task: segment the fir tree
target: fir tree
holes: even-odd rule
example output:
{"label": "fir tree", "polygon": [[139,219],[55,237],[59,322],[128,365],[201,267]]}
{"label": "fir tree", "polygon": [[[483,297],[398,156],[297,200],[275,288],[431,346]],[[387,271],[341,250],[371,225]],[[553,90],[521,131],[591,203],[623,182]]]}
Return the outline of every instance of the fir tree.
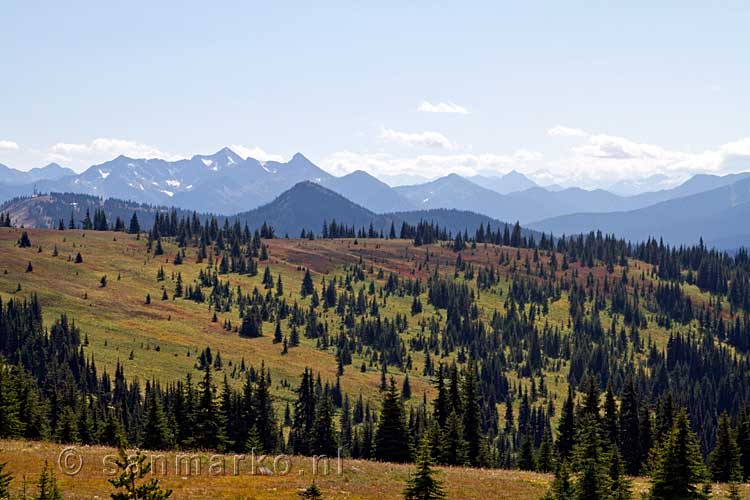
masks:
{"label": "fir tree", "polygon": [[731,428],[730,420],[728,415],[725,411],[719,418],[718,425],[716,432],[716,445],[709,457],[710,469],[713,480],[717,482],[724,482],[737,481],[742,479],[742,474],[740,464],[740,452]]}
{"label": "fir tree", "polygon": [[140,484],[138,483],[150,473],[152,465],[147,456],[139,451],[134,455],[128,456],[122,447],[119,451],[119,459],[115,460],[115,464],[120,472],[119,476],[108,481],[116,490],[111,496],[112,500],[131,500],[135,499],[144,500],[167,500],[171,495],[173,490],[163,490],[159,485],[158,479],[154,478],[147,482]]}
{"label": "fir tree", "polygon": [[383,461],[402,462],[408,462],[411,457],[408,435],[405,422],[405,418],[400,396],[396,387],[395,380],[391,377],[389,387],[384,393],[381,413],[375,437],[375,454],[376,458]]}
{"label": "fir tree", "polygon": [[148,407],[146,413],[146,421],[143,433],[143,439],[142,446],[147,449],[152,450],[165,450],[171,448],[172,438],[171,433],[164,413],[160,399],[156,394],[156,390],[152,387],[148,397]]}
{"label": "fir tree", "polygon": [[413,477],[408,480],[404,495],[405,500],[442,500],[447,498],[443,490],[441,483],[433,477],[431,452],[429,440],[423,437],[416,458],[416,471]]}
{"label": "fir tree", "polygon": [[708,478],[708,474],[702,459],[696,438],[691,430],[686,412],[682,410],[676,417],[673,427],[658,452],[651,477],[652,483],[649,495],[649,500],[704,500],[709,497],[698,486]]}
{"label": "fir tree", "polygon": [[0,498],[5,499],[10,497],[9,487],[14,477],[9,473],[4,471],[7,464],[0,462]]}
{"label": "fir tree", "polygon": [[[62,496],[53,470],[48,464],[47,460],[45,459],[44,465],[37,484],[38,486],[38,492],[35,500],[62,500]],[[1,496],[0,496],[0,498],[6,498]]]}

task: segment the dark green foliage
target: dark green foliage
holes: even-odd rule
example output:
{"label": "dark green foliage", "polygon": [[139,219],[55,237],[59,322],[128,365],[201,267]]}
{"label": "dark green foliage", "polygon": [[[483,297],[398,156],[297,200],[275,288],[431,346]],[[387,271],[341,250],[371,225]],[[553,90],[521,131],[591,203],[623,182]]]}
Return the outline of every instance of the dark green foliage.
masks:
{"label": "dark green foliage", "polygon": [[[38,490],[36,500],[62,500],[62,495],[57,483],[53,468],[50,467],[46,459],[37,484]],[[0,498],[5,498],[1,494]]]}
{"label": "dark green foliage", "polygon": [[740,464],[740,452],[735,440],[728,414],[724,413],[719,417],[718,427],[716,433],[716,445],[709,457],[710,469],[713,480],[717,482],[726,482],[742,480],[742,472]]}
{"label": "dark green foliage", "polygon": [[432,463],[431,450],[430,444],[428,439],[424,437],[419,447],[416,458],[416,470],[415,475],[409,478],[404,494],[405,500],[441,500],[447,498],[444,492],[440,482],[433,477],[434,473],[431,467]]}
{"label": "dark green foliage", "polygon": [[652,483],[649,495],[650,500],[703,500],[707,497],[699,485],[708,479],[708,474],[702,459],[695,435],[690,429],[689,423],[685,410],[679,413],[671,430],[665,441],[659,449],[651,475]]}
{"label": "dark green foliage", "polygon": [[26,248],[31,247],[31,242],[27,232],[23,231],[17,243],[17,245],[21,248]]}
{"label": "dark green foliage", "polygon": [[391,377],[389,387],[384,393],[381,412],[375,437],[375,457],[381,461],[408,462],[411,458],[408,433],[406,428],[404,411],[399,393],[396,387],[395,380]]}
{"label": "dark green foliage", "polygon": [[150,472],[152,463],[148,460],[148,456],[138,451],[135,455],[129,456],[122,447],[119,452],[119,458],[114,462],[120,472],[118,477],[109,480],[110,483],[117,491],[111,494],[112,500],[131,500],[135,499],[144,500],[167,500],[171,495],[173,490],[165,490],[160,487],[158,479],[154,478],[147,482],[139,484]]}
{"label": "dark green foliage", "polygon": [[0,498],[9,498],[10,496],[9,487],[14,477],[9,473],[4,471],[7,464],[0,462]]}
{"label": "dark green foliage", "polygon": [[313,482],[309,487],[302,491],[301,491],[299,495],[302,500],[323,500],[322,494],[318,486]]}

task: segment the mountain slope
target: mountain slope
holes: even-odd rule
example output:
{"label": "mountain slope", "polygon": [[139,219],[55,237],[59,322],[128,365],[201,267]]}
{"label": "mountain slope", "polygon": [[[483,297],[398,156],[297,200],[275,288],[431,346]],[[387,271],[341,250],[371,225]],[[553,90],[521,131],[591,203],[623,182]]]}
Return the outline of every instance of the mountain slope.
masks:
{"label": "mountain slope", "polygon": [[700,193],[659,203],[655,205],[635,210],[603,214],[581,213],[557,217],[531,224],[532,228],[558,235],[580,233],[598,229],[634,241],[644,240],[651,236],[663,239],[672,244],[696,243],[701,236],[707,244],[729,249],[750,245],[750,230],[747,225],[747,221],[750,216],[750,177],[723,187]]}
{"label": "mountain slope", "polygon": [[376,213],[397,212],[415,209],[415,205],[402,196],[396,190],[364,171],[358,170],[341,177],[330,177],[322,181],[321,184],[354,202]]}
{"label": "mountain slope", "polygon": [[492,190],[501,194],[507,194],[532,188],[537,187],[536,183],[521,173],[514,170],[501,176],[493,176],[477,175],[467,178],[476,184]]}

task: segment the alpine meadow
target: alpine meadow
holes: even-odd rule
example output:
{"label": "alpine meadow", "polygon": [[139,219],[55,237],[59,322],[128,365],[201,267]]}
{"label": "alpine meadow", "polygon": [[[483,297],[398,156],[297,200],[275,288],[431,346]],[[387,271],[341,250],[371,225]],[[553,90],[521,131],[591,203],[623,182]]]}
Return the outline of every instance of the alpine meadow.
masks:
{"label": "alpine meadow", "polygon": [[532,5],[472,1],[465,4],[217,3],[30,4],[14,0],[4,9],[0,48],[5,97],[0,125],[0,500],[135,499],[276,500],[739,500],[750,496],[750,137],[747,132],[750,9],[744,4],[647,3],[584,5],[554,2]]}

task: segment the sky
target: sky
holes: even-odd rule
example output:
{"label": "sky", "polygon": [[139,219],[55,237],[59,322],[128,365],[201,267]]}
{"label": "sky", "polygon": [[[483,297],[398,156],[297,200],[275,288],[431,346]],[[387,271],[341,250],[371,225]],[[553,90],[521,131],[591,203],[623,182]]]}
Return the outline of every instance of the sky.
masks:
{"label": "sky", "polygon": [[541,183],[603,188],[619,181],[675,182],[699,172],[723,174],[750,169],[750,5],[745,2],[542,2],[278,2],[34,2],[9,0],[0,9],[0,163],[25,171],[54,161],[78,171],[117,156],[179,158],[211,153],[225,146],[260,160],[286,160],[298,151],[337,176],[361,168],[393,184],[452,173],[497,175],[516,169]]}

